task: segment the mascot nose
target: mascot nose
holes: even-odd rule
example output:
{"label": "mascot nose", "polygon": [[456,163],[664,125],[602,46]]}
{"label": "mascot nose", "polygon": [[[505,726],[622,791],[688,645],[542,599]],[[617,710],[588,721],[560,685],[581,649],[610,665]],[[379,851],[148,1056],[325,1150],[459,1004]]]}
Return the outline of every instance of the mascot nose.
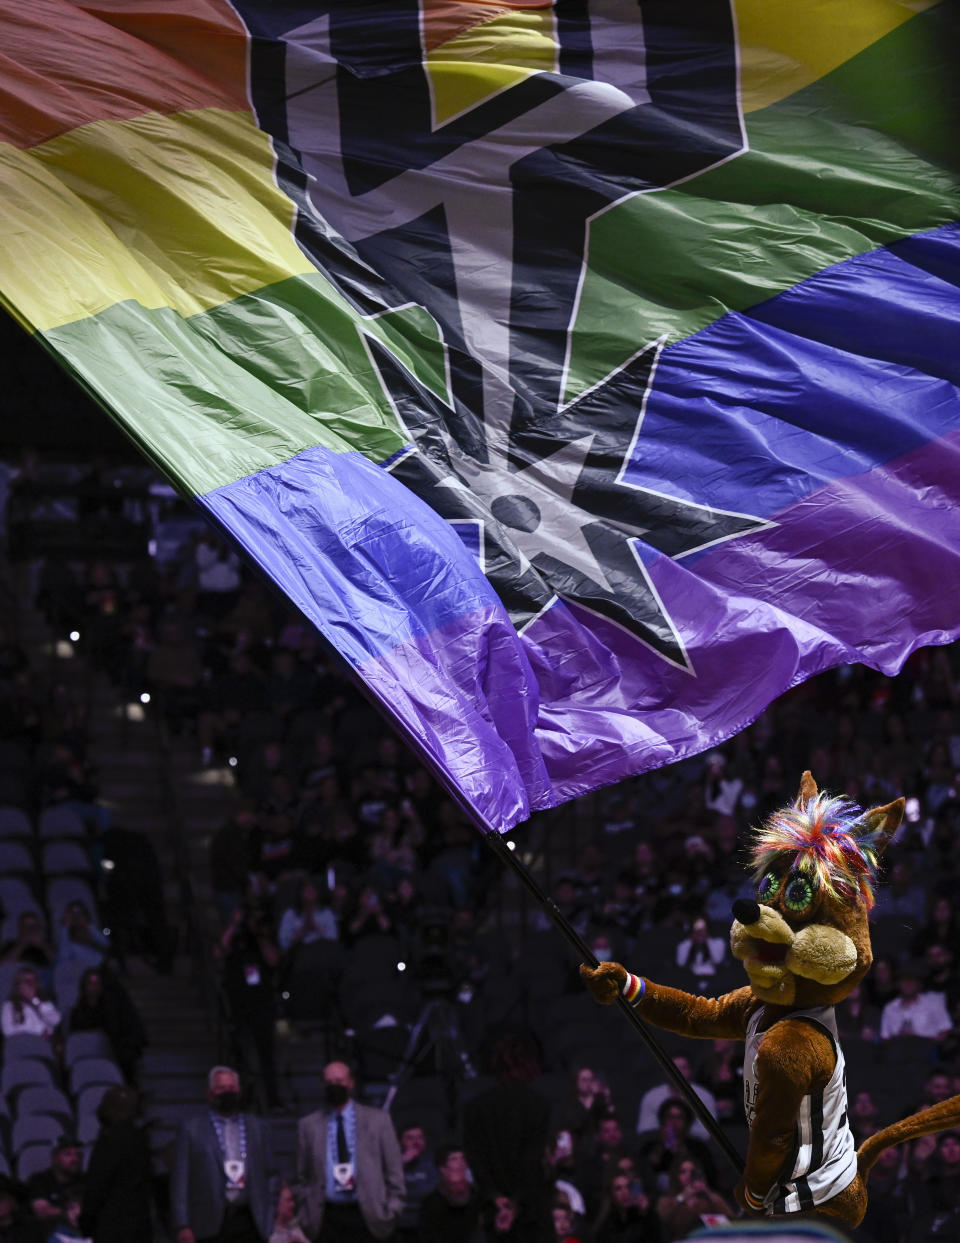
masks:
{"label": "mascot nose", "polygon": [[750,925],[756,922],[760,918],[761,908],[757,902],[747,899],[739,899],[733,903],[732,910],[735,918],[743,925]]}

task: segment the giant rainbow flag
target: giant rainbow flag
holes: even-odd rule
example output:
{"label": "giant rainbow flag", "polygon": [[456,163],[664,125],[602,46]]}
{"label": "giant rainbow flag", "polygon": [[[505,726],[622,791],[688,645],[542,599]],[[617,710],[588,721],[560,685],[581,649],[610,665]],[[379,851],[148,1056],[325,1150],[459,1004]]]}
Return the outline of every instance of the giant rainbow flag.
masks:
{"label": "giant rainbow flag", "polygon": [[960,630],[960,172],[955,77],[958,25],[952,6],[920,0],[329,0],[0,0],[0,295],[5,305],[103,405],[156,465],[229,534],[338,648],[383,707],[484,826],[504,831],[536,810],[705,748],[743,728],[781,691],[832,664],[860,660],[892,673],[917,645],[950,641]]}

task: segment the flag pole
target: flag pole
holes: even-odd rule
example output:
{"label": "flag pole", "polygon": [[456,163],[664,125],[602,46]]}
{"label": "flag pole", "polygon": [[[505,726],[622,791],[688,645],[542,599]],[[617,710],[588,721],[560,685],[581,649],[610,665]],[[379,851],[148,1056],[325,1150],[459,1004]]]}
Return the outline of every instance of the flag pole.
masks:
{"label": "flag pole", "polygon": [[[660,1067],[738,1173],[743,1174],[745,1161],[690,1084],[657,1040],[650,1027],[635,1009],[621,995],[615,1003],[635,1029]],[[597,959],[585,941],[541,887],[532,874],[499,833],[485,826],[483,833],[484,840],[493,853],[513,872],[551,919],[560,932],[583,959],[592,966],[599,965]]]}

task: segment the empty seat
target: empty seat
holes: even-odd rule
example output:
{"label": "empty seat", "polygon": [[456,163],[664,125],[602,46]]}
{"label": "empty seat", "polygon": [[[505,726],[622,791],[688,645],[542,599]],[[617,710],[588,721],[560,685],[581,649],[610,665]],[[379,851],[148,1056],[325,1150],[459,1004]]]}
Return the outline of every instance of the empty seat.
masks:
{"label": "empty seat", "polygon": [[11,873],[33,873],[35,869],[35,862],[29,847],[21,840],[14,839],[6,840],[0,838],[0,873],[7,875]]}
{"label": "empty seat", "polygon": [[123,1077],[117,1065],[105,1058],[97,1057],[93,1058],[85,1058],[74,1063],[70,1069],[70,1090],[76,1097],[83,1089],[93,1085],[102,1085],[123,1084]]}
{"label": "empty seat", "polygon": [[13,838],[32,838],[33,832],[31,823],[25,812],[20,807],[2,806],[0,810],[0,838],[6,839]]}
{"label": "empty seat", "polygon": [[30,1085],[53,1087],[53,1079],[50,1067],[46,1062],[30,1059],[25,1059],[21,1061],[6,1062],[0,1072],[0,1089],[8,1100],[13,1101],[20,1090]]}
{"label": "empty seat", "polygon": [[45,1142],[30,1145],[24,1148],[16,1157],[16,1176],[19,1181],[24,1182],[34,1174],[49,1169],[52,1163],[52,1142],[44,1141]]}
{"label": "empty seat", "polygon": [[0,881],[0,906],[5,913],[7,923],[12,923],[13,932],[15,937],[17,917],[25,911],[31,910],[42,916],[41,906],[35,894],[26,881],[21,878],[4,876]]}
{"label": "empty seat", "polygon": [[42,868],[45,875],[52,876],[74,873],[89,874],[93,870],[87,851],[79,842],[59,840],[49,842],[44,846],[42,856]]}
{"label": "empty seat", "polygon": [[55,1055],[50,1042],[40,1035],[25,1033],[12,1035],[7,1037],[4,1044],[4,1062],[6,1066],[25,1059],[36,1060],[53,1065]]}
{"label": "empty seat", "polygon": [[26,1147],[33,1144],[46,1143],[54,1144],[64,1132],[63,1123],[57,1118],[42,1114],[17,1117],[12,1130],[11,1149],[15,1157]]}
{"label": "empty seat", "polygon": [[69,1066],[82,1059],[100,1058],[111,1059],[113,1054],[112,1044],[104,1031],[81,1031],[72,1033],[66,1038],[64,1053],[65,1062]]}
{"label": "empty seat", "polygon": [[79,1117],[77,1127],[77,1137],[80,1143],[85,1145],[93,1143],[98,1137],[101,1125],[95,1111],[85,1113]]}
{"label": "empty seat", "polygon": [[73,1113],[72,1107],[66,1096],[59,1089],[36,1085],[23,1088],[16,1100],[17,1119],[32,1115],[47,1115],[59,1119],[63,1130],[72,1121]]}
{"label": "empty seat", "polygon": [[83,822],[76,811],[64,806],[56,806],[44,809],[41,813],[38,822],[38,834],[43,837],[84,838],[86,834]]}

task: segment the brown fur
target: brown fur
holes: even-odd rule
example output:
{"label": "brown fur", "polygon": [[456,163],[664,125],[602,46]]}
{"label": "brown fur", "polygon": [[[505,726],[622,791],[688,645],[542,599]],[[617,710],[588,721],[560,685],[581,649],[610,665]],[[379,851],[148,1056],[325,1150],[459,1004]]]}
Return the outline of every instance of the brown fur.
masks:
{"label": "brown fur", "polygon": [[[828,1083],[836,1064],[831,1041],[821,1029],[806,1021],[790,1017],[798,1010],[835,1004],[847,997],[873,964],[866,907],[861,899],[844,903],[825,892],[818,892],[810,909],[799,920],[783,905],[784,890],[761,904],[761,919],[747,926],[735,921],[731,931],[732,953],[743,961],[751,984],[719,998],[704,998],[645,980],[646,990],[637,1007],[645,1019],[667,1030],[692,1037],[745,1040],[749,1017],[762,1008],[761,1030],[765,1032],[757,1053],[758,1099],[749,1138],[744,1175],[735,1193],[747,1213],[752,1213],[744,1197],[744,1186],[761,1198],[778,1181],[792,1150],[796,1120],[803,1097]],[[856,1226],[863,1218],[867,1203],[866,1179],[869,1169],[886,1147],[960,1123],[960,1097],[955,1097],[871,1135],[858,1151],[858,1175],[846,1189],[817,1207],[816,1213]],[[603,1005],[615,1002],[628,976],[621,964],[606,962],[593,969],[582,965],[581,974],[595,999]],[[900,799],[886,806],[873,809],[865,815],[872,829],[881,830],[881,850],[900,824],[905,800]],[[790,946],[782,963],[771,964],[757,957],[758,942]],[[811,773],[804,772],[796,804],[804,805],[818,794]]]}

